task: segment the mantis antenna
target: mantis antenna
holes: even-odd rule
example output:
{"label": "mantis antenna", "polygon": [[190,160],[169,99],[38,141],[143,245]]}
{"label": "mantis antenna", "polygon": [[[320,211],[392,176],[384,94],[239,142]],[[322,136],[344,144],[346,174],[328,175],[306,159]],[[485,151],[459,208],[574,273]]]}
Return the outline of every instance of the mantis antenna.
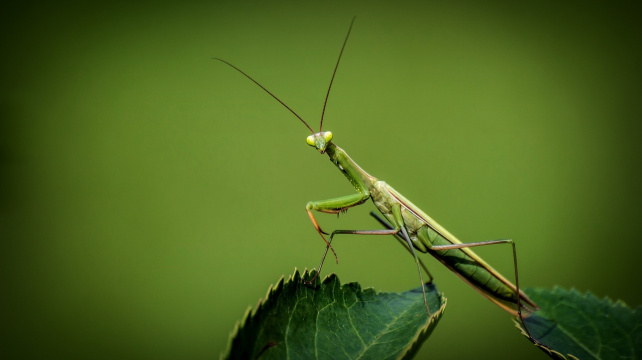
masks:
{"label": "mantis antenna", "polygon": [[323,107],[320,122],[320,128],[319,132],[323,131],[322,130],[322,127],[324,116],[325,111],[329,95],[339,64],[340,61],[349,36],[356,17],[353,17],[349,27],[348,32],[345,39],[343,44],[336,64],[331,78],[330,84],[327,91]]}
{"label": "mantis antenna", "polygon": [[[276,96],[257,81],[250,76],[246,73],[234,65],[220,58],[212,58],[212,59],[220,61],[231,67],[246,77],[257,85],[276,100],[293,114],[314,134],[314,131],[305,120],[304,120],[293,110]],[[340,61],[349,36],[356,17],[353,17],[349,27],[348,32],[345,39],[340,52],[337,62],[335,66],[325,98],[320,121],[320,128],[319,132],[322,132],[322,127],[324,115],[329,95]]]}
{"label": "mantis antenna", "polygon": [[277,97],[250,76],[237,67],[226,61],[222,59],[218,58],[212,58],[212,59],[220,61],[228,65],[246,77],[257,85],[275,99],[280,103],[287,109],[292,113],[314,134],[314,130],[309,126],[307,122],[303,120],[300,116],[287,105]]}

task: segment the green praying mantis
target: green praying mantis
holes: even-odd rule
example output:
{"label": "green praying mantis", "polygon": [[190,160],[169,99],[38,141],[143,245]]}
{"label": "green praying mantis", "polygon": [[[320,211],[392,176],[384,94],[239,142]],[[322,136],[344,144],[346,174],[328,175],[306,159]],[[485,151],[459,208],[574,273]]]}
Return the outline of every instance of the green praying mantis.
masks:
{"label": "green praying mantis", "polygon": [[[355,19],[353,18],[343,44],[328,87],[321,116],[319,132],[315,132],[302,118],[281,100],[247,74],[232,64],[219,58],[213,58],[230,66],[253,82],[284,106],[302,122],[312,133],[306,140],[308,145],[314,148],[321,154],[327,154],[330,160],[346,177],[356,190],[355,194],[324,200],[308,202],[306,206],[307,213],[317,232],[326,244],[326,248],[316,274],[312,282],[319,274],[329,250],[333,253],[338,264],[338,258],[331,244],[334,237],[339,234],[362,235],[393,235],[412,255],[416,264],[420,279],[423,285],[422,267],[432,282],[432,276],[416,252],[429,253],[482,295],[506,311],[520,319],[531,341],[535,342],[524,323],[524,319],[539,308],[519,287],[515,243],[511,240],[507,239],[468,243],[463,243],[400,193],[385,182],[376,178],[365,171],[350,158],[347,153],[333,142],[333,134],[329,131],[322,131],[323,119],[329,95],[338,67]],[[383,225],[384,229],[364,230],[335,230],[330,234],[322,230],[314,216],[314,212],[337,214],[364,203],[370,199],[384,217],[372,212],[372,216]],[[473,252],[470,248],[496,244],[508,244],[512,246],[515,281],[514,285]],[[425,309],[430,312],[423,286]]]}

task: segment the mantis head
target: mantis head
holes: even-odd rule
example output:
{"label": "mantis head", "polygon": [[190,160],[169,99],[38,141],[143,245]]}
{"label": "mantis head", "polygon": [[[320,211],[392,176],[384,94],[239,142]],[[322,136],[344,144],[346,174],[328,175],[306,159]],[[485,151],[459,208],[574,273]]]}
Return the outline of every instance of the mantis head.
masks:
{"label": "mantis head", "polygon": [[316,148],[321,154],[325,153],[326,147],[331,143],[333,135],[330,131],[324,131],[326,132],[321,132],[308,136],[306,140],[307,144],[311,146]]}

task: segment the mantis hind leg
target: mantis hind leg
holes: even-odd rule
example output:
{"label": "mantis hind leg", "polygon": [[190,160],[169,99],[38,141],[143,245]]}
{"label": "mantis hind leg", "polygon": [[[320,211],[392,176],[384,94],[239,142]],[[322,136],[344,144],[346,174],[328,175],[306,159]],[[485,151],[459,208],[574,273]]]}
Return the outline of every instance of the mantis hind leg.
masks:
{"label": "mantis hind leg", "polygon": [[[439,251],[468,248],[488,245],[503,244],[510,244],[512,248],[513,261],[515,281],[516,302],[517,308],[517,316],[520,320],[526,333],[531,341],[536,345],[541,343],[532,337],[524,320],[524,316],[522,312],[522,308],[533,311],[526,307],[524,303],[531,305],[535,305],[535,310],[538,310],[537,306],[533,303],[526,296],[520,289],[519,282],[516,249],[514,241],[510,239],[501,239],[499,240],[493,240],[468,243],[457,243],[442,245],[433,245],[429,247],[429,250],[434,251]],[[427,233],[422,233],[421,230],[418,234],[419,237],[423,237],[428,240]],[[526,297],[523,301],[522,296]],[[489,297],[489,299],[494,300]]]}

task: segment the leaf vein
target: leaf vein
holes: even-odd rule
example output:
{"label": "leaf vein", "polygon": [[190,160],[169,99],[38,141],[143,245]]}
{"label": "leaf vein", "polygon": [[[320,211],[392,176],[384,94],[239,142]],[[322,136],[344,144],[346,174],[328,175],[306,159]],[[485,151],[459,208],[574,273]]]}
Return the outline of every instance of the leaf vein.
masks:
{"label": "leaf vein", "polygon": [[[411,307],[406,307],[404,311],[398,314],[393,321],[389,322],[388,323],[385,328],[381,330],[379,334],[373,338],[374,339],[370,342],[370,346],[368,346],[363,350],[365,351],[360,352],[356,358],[357,359],[362,359],[365,354],[366,350],[368,350],[371,346],[372,348],[372,344],[378,343],[377,339],[379,339],[385,334],[389,333],[391,328],[398,323],[400,319],[404,317],[411,309]],[[387,306],[389,310],[390,310],[390,306]]]}

